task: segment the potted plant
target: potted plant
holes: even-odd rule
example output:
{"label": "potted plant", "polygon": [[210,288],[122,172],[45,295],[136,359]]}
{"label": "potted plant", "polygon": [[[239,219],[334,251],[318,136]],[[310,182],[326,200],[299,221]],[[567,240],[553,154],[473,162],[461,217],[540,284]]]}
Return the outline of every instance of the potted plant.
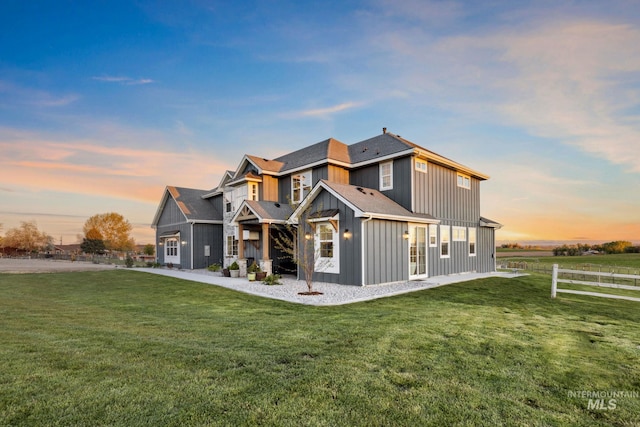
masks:
{"label": "potted plant", "polygon": [[228,268],[230,275],[230,277],[236,278],[239,277],[239,266],[237,262],[235,260]]}
{"label": "potted plant", "polygon": [[255,281],[256,279],[257,274],[261,271],[259,266],[257,265],[255,261],[248,267],[247,273],[247,277],[249,281]]}

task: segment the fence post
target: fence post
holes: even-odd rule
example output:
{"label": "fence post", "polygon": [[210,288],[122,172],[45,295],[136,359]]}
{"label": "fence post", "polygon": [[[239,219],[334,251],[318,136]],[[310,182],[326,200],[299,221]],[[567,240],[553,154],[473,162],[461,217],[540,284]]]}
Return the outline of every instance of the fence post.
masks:
{"label": "fence post", "polygon": [[558,264],[553,264],[552,277],[552,279],[551,298],[556,298],[557,281],[558,269]]}

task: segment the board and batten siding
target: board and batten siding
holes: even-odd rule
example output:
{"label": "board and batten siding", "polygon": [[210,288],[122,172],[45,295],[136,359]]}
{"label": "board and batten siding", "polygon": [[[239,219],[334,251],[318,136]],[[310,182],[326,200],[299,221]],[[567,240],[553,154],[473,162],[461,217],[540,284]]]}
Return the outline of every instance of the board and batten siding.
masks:
{"label": "board and batten siding", "polygon": [[492,272],[496,271],[496,262],[495,255],[496,251],[495,236],[495,229],[487,227],[479,227],[477,238],[478,265],[477,272],[482,273]]}
{"label": "board and batten siding", "polygon": [[[354,217],[354,212],[340,200],[325,190],[322,190],[315,199],[311,205],[311,212],[335,209],[339,210],[338,233],[340,274],[330,273],[314,273],[314,281],[323,282],[334,283],[346,285],[361,285],[361,262],[362,262],[360,241],[361,235],[360,218]],[[344,239],[344,232],[346,228],[352,233],[349,239]],[[304,280],[304,274],[299,266],[298,278]],[[299,232],[298,238],[303,240],[305,231]]]}
{"label": "board and batten siding", "polygon": [[[428,248],[428,272],[430,277],[435,276],[473,272],[478,271],[479,243],[479,235],[480,231],[479,222],[473,224],[460,221],[443,221],[438,227],[437,246]],[[441,249],[440,242],[440,225],[446,226],[450,226],[450,237],[449,248],[450,256],[447,258],[442,258],[440,254]],[[476,256],[470,256],[469,254],[469,228],[476,228]],[[453,241],[453,226],[457,226],[466,228],[466,239],[463,241]]]}
{"label": "board and batten siding", "polygon": [[[207,224],[197,223],[193,225],[193,238],[192,243],[193,247],[183,247],[184,251],[189,251],[193,253],[193,268],[198,269],[205,268],[212,264],[217,263],[222,264],[224,255],[223,250],[223,226],[220,224]],[[210,248],[210,255],[207,259],[205,255],[205,247],[207,244]]]}
{"label": "board and batten siding", "polygon": [[416,213],[429,214],[439,219],[464,221],[475,224],[480,218],[480,182],[477,178],[471,177],[470,182],[470,189],[462,188],[457,186],[457,171],[432,163],[428,163],[426,173],[414,171],[414,209]]}
{"label": "board and batten siding", "polygon": [[[412,210],[412,171],[413,165],[411,156],[399,158],[393,160],[393,189],[380,192],[408,210]],[[350,175],[350,184],[352,185],[379,190],[380,186],[379,162],[352,171]]]}
{"label": "board and batten siding", "polygon": [[408,224],[403,222],[391,221],[374,219],[370,220],[363,219],[364,237],[363,245],[364,251],[364,284],[367,285],[407,281],[409,277],[409,267],[408,263],[409,255],[408,241],[402,237],[404,232],[408,230]]}

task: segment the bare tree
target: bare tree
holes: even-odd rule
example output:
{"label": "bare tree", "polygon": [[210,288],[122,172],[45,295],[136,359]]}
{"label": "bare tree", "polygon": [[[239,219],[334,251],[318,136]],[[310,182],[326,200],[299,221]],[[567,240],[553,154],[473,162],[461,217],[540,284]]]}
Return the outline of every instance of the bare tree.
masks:
{"label": "bare tree", "polygon": [[315,237],[309,221],[313,216],[310,205],[301,212],[298,221],[298,228],[289,223],[285,224],[285,229],[273,238],[276,248],[291,257],[294,263],[302,269],[309,294],[317,293],[313,291],[313,274],[316,268],[316,252]]}

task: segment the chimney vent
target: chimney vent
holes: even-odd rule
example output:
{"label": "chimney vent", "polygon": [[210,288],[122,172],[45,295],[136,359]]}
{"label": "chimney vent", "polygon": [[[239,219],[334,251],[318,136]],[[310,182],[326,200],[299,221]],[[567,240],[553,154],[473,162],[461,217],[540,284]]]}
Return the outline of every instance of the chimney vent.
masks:
{"label": "chimney vent", "polygon": [[386,134],[387,130],[387,128],[385,127],[382,128],[383,134]]}

